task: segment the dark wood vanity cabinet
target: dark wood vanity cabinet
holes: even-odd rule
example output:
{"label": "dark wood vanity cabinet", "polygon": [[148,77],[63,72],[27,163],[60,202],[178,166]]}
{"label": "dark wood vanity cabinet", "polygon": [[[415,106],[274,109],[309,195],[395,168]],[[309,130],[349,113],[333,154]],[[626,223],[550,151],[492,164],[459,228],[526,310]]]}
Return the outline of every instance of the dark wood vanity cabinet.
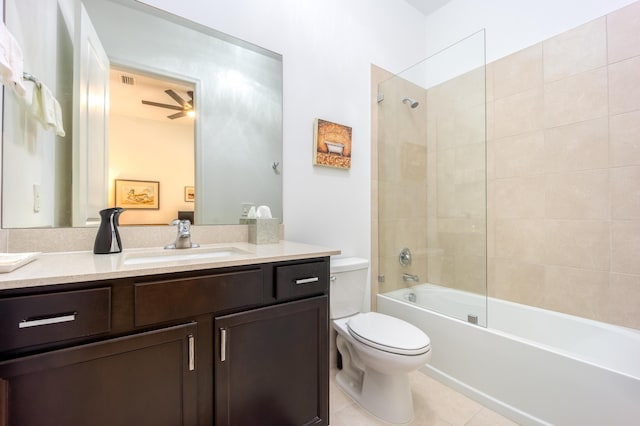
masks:
{"label": "dark wood vanity cabinet", "polygon": [[328,396],[327,296],[312,298],[216,318],[215,323],[216,336],[215,365],[215,407],[216,425],[261,425],[265,426],[298,425],[319,425],[328,423]]}
{"label": "dark wood vanity cabinet", "polygon": [[131,425],[152,425],[157,426],[196,425],[196,404],[197,386],[195,366],[190,361],[189,351],[196,334],[196,324],[187,324],[134,335],[20,358],[5,362],[0,367],[0,379],[5,420],[6,425],[92,425],[96,426]]}
{"label": "dark wood vanity cabinet", "polygon": [[328,257],[310,259],[141,277],[122,278],[108,282],[67,284],[34,290],[0,292],[0,426],[83,425],[279,425],[328,425]]}

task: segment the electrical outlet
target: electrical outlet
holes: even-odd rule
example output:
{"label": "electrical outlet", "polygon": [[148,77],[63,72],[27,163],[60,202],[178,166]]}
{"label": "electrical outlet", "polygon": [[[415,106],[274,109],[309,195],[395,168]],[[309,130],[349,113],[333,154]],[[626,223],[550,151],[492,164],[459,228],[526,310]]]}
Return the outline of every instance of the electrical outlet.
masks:
{"label": "electrical outlet", "polygon": [[33,211],[37,214],[40,210],[40,184],[33,184]]}

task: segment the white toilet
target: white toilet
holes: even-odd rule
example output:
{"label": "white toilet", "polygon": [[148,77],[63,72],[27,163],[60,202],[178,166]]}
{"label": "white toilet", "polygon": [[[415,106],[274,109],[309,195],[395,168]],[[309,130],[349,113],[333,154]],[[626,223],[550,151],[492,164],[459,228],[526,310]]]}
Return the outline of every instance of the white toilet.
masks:
{"label": "white toilet", "polygon": [[418,328],[402,320],[386,315],[374,312],[362,313],[367,283],[368,260],[355,258],[342,258],[331,260],[330,314],[333,326],[337,333],[336,346],[342,357],[342,368],[335,377],[339,386],[364,408],[377,417],[389,423],[402,424],[410,422],[413,418],[413,404],[408,373],[419,368],[428,362],[431,355],[430,341],[428,336]]}

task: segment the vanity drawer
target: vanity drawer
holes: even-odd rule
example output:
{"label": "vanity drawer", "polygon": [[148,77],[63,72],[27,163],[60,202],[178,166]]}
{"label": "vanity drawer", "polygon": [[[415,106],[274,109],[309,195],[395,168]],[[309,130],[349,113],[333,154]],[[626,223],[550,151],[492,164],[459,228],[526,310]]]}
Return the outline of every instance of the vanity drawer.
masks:
{"label": "vanity drawer", "polygon": [[9,298],[0,300],[0,352],[8,350],[105,333],[110,331],[111,288],[101,288]]}
{"label": "vanity drawer", "polygon": [[211,275],[199,277],[178,279],[135,284],[135,326],[142,326],[191,317],[214,312],[262,303],[263,299],[263,281],[261,268],[251,270]]}
{"label": "vanity drawer", "polygon": [[328,262],[321,261],[317,262],[280,266],[275,267],[276,297],[278,300],[289,299],[323,293],[328,290],[328,283],[329,267]]}

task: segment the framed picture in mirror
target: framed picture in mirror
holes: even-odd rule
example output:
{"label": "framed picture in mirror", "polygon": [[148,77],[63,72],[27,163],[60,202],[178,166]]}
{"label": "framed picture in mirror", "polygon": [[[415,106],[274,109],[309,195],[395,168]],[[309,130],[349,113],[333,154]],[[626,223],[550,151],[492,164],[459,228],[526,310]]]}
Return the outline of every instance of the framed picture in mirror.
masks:
{"label": "framed picture in mirror", "polygon": [[115,179],[115,205],[127,209],[159,209],[159,181],[130,180]]}
{"label": "framed picture in mirror", "polygon": [[195,202],[195,188],[192,186],[185,186],[184,189],[184,201],[187,202]]}

